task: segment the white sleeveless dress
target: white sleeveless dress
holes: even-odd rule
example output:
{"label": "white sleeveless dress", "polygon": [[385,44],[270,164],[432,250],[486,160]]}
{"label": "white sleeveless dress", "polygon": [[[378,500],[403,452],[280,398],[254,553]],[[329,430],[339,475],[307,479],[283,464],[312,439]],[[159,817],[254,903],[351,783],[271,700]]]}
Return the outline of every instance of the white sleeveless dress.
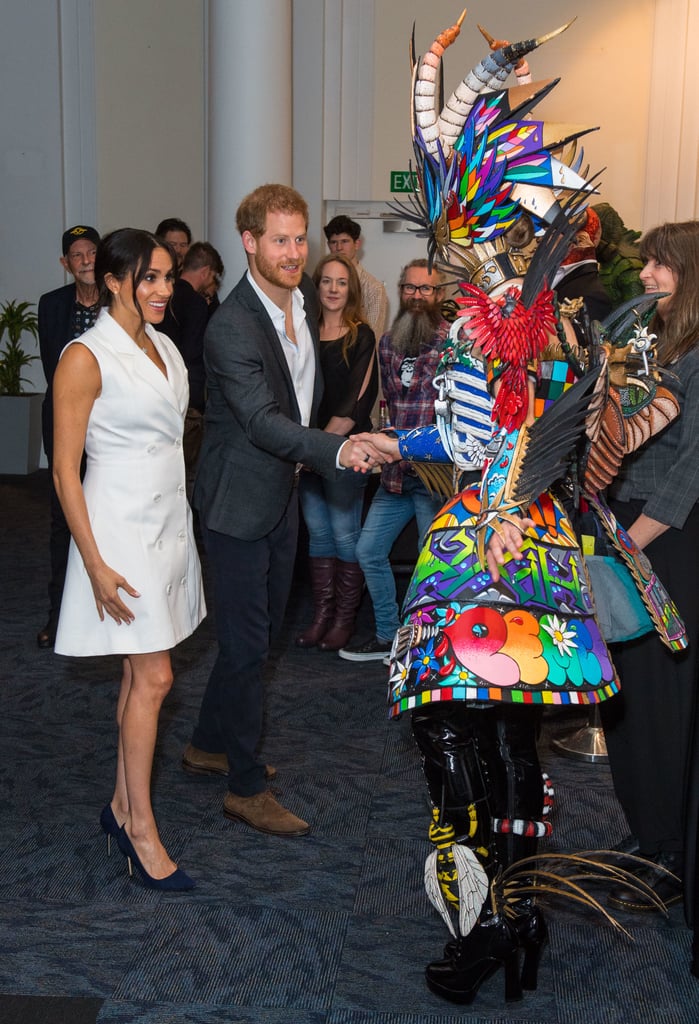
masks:
{"label": "white sleeveless dress", "polygon": [[99,364],[103,386],[90,414],[85,443],[87,465],[83,487],[93,533],[102,558],[140,593],[139,599],[119,591],[124,602],[136,616],[132,623],[118,625],[107,615],[99,620],[90,581],[75,543],[72,539],[55,646],[56,653],[74,656],[147,653],[168,650],[191,634],[206,614],[199,561],[193,536],[191,512],[186,497],[182,442],[184,418],[188,403],[187,371],[179,353],[170,339],[145,325],[167,369],[167,378],[104,309],[93,327],[76,341],[91,350]]}

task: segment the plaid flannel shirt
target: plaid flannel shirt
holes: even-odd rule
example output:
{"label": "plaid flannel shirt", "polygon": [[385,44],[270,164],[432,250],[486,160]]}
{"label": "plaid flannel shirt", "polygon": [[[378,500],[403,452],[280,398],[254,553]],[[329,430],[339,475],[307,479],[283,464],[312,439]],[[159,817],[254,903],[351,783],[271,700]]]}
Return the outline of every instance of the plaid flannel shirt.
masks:
{"label": "plaid flannel shirt", "polygon": [[[441,321],[430,344],[422,346],[417,356],[411,383],[405,394],[400,375],[401,366],[405,356],[394,351],[390,332],[382,336],[379,345],[379,362],[383,392],[387,405],[391,426],[397,429],[409,429],[430,424],[435,421],[434,408],[436,393],[432,383],[436,374],[443,344],[448,335],[449,325],[446,321]],[[384,488],[391,493],[402,493],[403,479],[406,473],[415,473],[408,461],[403,461],[383,466],[381,474],[381,482]]]}

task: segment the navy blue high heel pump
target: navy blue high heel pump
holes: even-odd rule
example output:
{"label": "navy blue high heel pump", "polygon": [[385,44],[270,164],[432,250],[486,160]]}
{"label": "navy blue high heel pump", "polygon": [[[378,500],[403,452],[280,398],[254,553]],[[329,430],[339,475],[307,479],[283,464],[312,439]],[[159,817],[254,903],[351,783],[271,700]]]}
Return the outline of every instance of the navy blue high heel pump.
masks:
{"label": "navy blue high heel pump", "polygon": [[171,874],[161,879],[156,879],[148,874],[142,864],[124,827],[120,827],[116,837],[119,848],[127,859],[129,874],[133,878],[133,867],[136,867],[145,886],[154,890],[174,892],[192,890],[195,886],[195,881],[182,870],[178,868]]}
{"label": "navy blue high heel pump", "polygon": [[102,829],[106,836],[107,842],[107,850],[108,856],[111,856],[111,842],[112,838],[117,838],[120,827],[113,813],[110,802],[103,809],[100,814],[99,822]]}

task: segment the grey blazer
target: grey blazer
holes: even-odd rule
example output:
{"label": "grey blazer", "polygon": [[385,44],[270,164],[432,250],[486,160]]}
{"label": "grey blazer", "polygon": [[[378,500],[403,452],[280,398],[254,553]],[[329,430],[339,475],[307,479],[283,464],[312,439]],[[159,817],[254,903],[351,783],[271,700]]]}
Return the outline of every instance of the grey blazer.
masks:
{"label": "grey blazer", "polygon": [[[286,359],[274,325],[245,275],[211,318],[204,337],[207,390],[204,437],[192,502],[208,528],[243,540],[257,540],[268,534],[279,522],[292,496],[296,463],[301,463],[330,478],[336,473],[336,455],[345,438],[301,425],[296,397]],[[314,424],[323,389],[318,350],[317,299],[311,280],[305,276],[301,284],[308,321],[316,352],[316,371],[311,420]]]}

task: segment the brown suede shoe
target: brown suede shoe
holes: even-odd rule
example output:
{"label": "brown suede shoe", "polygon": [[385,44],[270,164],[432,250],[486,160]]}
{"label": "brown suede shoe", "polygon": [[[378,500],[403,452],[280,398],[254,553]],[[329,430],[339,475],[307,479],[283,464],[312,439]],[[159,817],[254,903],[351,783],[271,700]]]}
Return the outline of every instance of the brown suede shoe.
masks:
{"label": "brown suede shoe", "polygon": [[[185,770],[193,774],[203,774],[207,775],[216,774],[228,776],[228,761],[225,753],[211,753],[195,748],[192,744],[188,744],[183,754],[182,765]],[[265,777],[268,782],[276,777],[277,772],[276,768],[270,765],[265,765]]]}
{"label": "brown suede shoe", "polygon": [[284,837],[303,837],[311,830],[309,824],[282,807],[270,791],[266,790],[251,797],[241,797],[228,791],[224,797],[223,812],[226,817],[235,820],[240,820],[255,829],[266,834]]}

